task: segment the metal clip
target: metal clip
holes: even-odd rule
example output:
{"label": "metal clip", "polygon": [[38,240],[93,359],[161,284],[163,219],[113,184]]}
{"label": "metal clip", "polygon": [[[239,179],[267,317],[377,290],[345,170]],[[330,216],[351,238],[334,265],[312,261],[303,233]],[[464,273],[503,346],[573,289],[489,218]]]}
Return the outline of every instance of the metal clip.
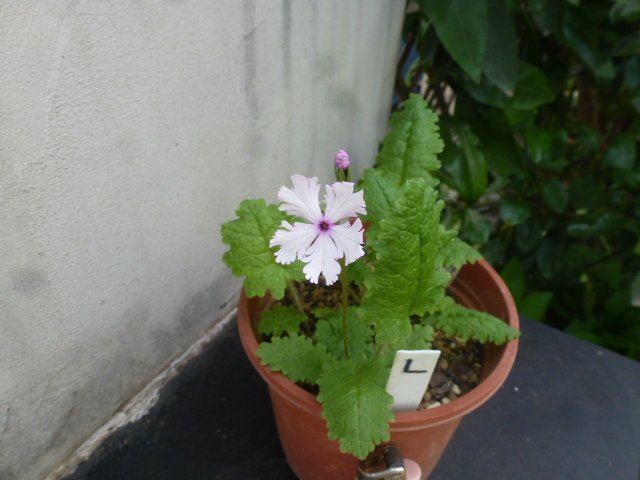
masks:
{"label": "metal clip", "polygon": [[406,472],[402,455],[397,446],[393,445],[379,446],[364,460],[360,462],[358,469],[358,480],[406,480]]}

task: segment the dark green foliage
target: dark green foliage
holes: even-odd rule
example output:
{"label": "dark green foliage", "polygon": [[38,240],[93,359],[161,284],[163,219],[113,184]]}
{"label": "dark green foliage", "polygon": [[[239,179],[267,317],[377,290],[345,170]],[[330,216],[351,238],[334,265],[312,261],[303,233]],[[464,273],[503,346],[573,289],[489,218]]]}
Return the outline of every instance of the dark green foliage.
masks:
{"label": "dark green foliage", "polygon": [[[442,155],[441,196],[446,202],[444,217],[448,226],[460,228],[460,238],[480,246],[487,259],[501,269],[514,294],[521,312],[571,333],[640,360],[640,148],[640,4],[637,0],[623,1],[593,0],[531,0],[524,2],[500,0],[421,0],[406,18],[404,32],[405,50],[398,68],[395,90],[401,101],[419,90],[440,115],[445,148]],[[408,65],[409,51],[419,54]]]}

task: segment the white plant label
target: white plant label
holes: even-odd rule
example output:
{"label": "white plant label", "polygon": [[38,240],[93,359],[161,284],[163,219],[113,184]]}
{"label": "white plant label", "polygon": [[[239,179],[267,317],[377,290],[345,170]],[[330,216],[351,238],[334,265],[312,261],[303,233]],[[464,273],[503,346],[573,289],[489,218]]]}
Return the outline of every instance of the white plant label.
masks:
{"label": "white plant label", "polygon": [[396,355],[385,390],[395,398],[391,409],[395,412],[403,412],[416,411],[423,397],[436,366],[437,361],[441,352],[437,350],[399,350]]}

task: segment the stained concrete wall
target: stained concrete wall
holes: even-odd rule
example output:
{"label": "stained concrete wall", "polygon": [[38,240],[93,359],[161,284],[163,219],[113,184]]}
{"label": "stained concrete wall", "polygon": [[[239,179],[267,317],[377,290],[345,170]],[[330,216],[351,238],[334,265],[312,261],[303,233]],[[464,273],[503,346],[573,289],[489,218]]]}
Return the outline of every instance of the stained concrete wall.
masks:
{"label": "stained concrete wall", "polygon": [[360,169],[372,162],[387,123],[404,0],[295,1],[289,0],[173,0],[126,2],[90,0],[27,0],[0,4],[0,287],[0,480],[42,478],[152,378],[231,308],[238,286],[222,263],[221,223],[231,218],[241,199],[263,197],[271,201],[291,173],[320,176],[322,181],[332,181],[332,156],[340,148],[348,150]]}

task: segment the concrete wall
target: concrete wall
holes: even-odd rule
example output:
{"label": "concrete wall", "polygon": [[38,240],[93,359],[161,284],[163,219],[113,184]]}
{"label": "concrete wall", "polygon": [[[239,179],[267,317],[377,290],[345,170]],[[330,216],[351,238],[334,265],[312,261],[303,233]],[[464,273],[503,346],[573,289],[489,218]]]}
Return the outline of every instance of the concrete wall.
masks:
{"label": "concrete wall", "polygon": [[337,149],[347,149],[361,169],[372,162],[386,127],[405,0],[244,0],[160,0],[156,1],[28,0],[0,4],[0,399],[0,479],[36,479],[44,476],[163,368],[232,308],[238,286],[221,261],[220,224],[232,217],[241,199],[263,197],[271,201],[292,172],[332,181],[332,159]]}

